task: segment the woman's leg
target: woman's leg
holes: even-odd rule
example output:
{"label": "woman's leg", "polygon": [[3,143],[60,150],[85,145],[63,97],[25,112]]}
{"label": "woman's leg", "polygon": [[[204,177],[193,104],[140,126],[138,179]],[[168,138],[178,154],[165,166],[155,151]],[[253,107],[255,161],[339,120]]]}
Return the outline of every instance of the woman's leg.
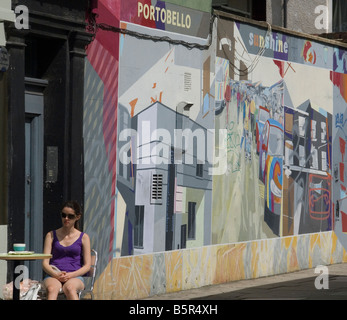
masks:
{"label": "woman's leg", "polygon": [[62,287],[62,285],[60,281],[52,277],[47,277],[44,282],[44,286],[46,287],[47,293],[47,300],[56,300],[60,290]]}
{"label": "woman's leg", "polygon": [[78,300],[78,296],[77,292],[84,289],[84,284],[80,279],[76,278],[73,278],[64,283],[63,287],[63,291],[65,294],[68,300]]}

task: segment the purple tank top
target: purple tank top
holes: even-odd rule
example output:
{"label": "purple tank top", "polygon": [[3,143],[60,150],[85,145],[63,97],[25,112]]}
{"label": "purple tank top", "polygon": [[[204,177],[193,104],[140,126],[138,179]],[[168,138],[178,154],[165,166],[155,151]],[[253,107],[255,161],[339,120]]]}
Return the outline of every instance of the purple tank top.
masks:
{"label": "purple tank top", "polygon": [[52,257],[50,260],[50,264],[55,266],[62,271],[71,272],[80,269],[83,265],[82,237],[84,233],[82,231],[79,237],[74,243],[69,246],[65,247],[60,244],[58,239],[56,235],[56,231],[54,229],[53,234],[52,253]]}

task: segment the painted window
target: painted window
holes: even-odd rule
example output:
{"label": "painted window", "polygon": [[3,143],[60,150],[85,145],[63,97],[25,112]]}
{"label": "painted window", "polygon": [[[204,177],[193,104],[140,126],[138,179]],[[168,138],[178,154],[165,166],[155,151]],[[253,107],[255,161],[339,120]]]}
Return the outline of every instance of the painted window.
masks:
{"label": "painted window", "polygon": [[347,31],[347,18],[345,14],[342,14],[346,12],[347,8],[347,2],[344,0],[333,0],[333,22],[332,20],[333,28],[333,32],[342,32]]}
{"label": "painted window", "polygon": [[135,206],[135,217],[134,236],[134,244],[135,248],[143,248],[143,244],[144,218],[144,206]]}
{"label": "painted window", "polygon": [[190,240],[194,240],[196,236],[196,203],[194,202],[188,202],[188,239]]}
{"label": "painted window", "polygon": [[199,164],[199,162],[196,167],[196,176],[201,177],[203,177],[203,164]]}

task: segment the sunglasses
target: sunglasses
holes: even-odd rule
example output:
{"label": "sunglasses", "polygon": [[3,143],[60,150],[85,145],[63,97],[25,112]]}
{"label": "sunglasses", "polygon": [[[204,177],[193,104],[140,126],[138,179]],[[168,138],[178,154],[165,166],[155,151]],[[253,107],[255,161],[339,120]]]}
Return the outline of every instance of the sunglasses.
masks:
{"label": "sunglasses", "polygon": [[67,214],[63,212],[61,212],[61,216],[62,218],[66,218],[66,217],[70,220],[77,218],[76,217],[76,215],[74,214]]}

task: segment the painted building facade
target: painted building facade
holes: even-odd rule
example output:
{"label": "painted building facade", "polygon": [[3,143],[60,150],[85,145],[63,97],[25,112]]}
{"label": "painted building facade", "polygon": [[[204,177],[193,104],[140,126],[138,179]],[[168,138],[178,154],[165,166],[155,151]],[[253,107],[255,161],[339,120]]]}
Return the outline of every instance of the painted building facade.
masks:
{"label": "painted building facade", "polygon": [[218,12],[211,17],[210,6],[199,8],[194,0],[184,5],[179,1],[149,1],[145,0],[117,1],[99,0],[89,21],[95,26],[95,38],[88,47],[85,68],[84,122],[85,211],[84,226],[100,256],[100,267],[95,291],[99,299],[120,299],[137,298],[235,280],[275,274],[345,261],[347,223],[345,162],[346,138],[344,132],[346,113],[346,49],[338,43],[303,34],[286,32],[264,23],[259,23]]}

